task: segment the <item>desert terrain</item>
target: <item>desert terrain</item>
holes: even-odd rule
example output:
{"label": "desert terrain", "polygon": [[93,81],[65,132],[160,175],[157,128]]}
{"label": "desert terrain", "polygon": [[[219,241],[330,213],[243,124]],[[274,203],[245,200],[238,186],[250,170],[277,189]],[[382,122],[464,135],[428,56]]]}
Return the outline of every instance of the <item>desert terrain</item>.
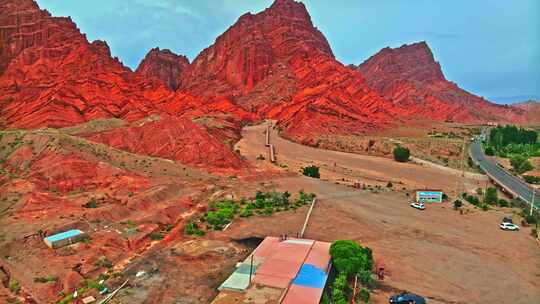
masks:
{"label": "desert terrain", "polygon": [[[538,104],[500,105],[463,89],[445,76],[437,57],[425,40],[382,49],[361,63],[341,63],[324,34],[312,20],[307,5],[295,0],[276,0],[260,12],[243,12],[220,36],[204,38],[212,42],[190,58],[153,45],[136,67],[126,66],[104,40],[93,40],[70,16],[55,16],[34,0],[0,0],[0,303],[77,303],[89,296],[115,304],[179,303],[184,304],[211,303],[218,294],[217,288],[234,270],[237,263],[245,259],[265,236],[297,235],[304,224],[313,192],[317,197],[304,237],[324,241],[351,239],[373,249],[375,264],[384,266],[388,275],[373,288],[371,303],[387,303],[390,295],[406,290],[426,296],[430,303],[457,304],[496,302],[531,304],[540,298],[540,243],[529,225],[514,233],[497,228],[502,218],[508,215],[521,224],[521,210],[488,205],[485,212],[466,202],[458,211],[453,208],[454,199],[493,185],[468,158],[471,137],[489,124],[539,125]],[[409,207],[416,189],[438,189],[448,195],[444,202],[421,211]],[[46,237],[77,228],[88,236],[68,246],[52,249],[45,243]],[[398,162],[393,159],[394,147],[410,148],[412,158]],[[304,166],[320,167],[320,178],[310,178],[301,173]],[[272,161],[265,141],[266,129],[277,160]],[[538,175],[539,159],[535,157],[533,174]],[[260,198],[263,206],[250,207]],[[287,201],[278,206],[273,199]]]}

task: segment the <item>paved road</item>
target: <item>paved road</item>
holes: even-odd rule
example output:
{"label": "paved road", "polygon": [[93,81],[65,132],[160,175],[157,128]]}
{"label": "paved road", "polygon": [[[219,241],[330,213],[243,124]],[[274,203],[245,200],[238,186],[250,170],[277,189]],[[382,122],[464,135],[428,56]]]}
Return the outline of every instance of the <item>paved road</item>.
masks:
{"label": "paved road", "polygon": [[[478,140],[471,144],[470,153],[473,160],[486,172],[506,188],[511,190],[529,203],[531,202],[533,189],[528,184],[498,166],[492,161],[485,157],[481,147],[480,141]],[[540,209],[540,191],[536,191],[534,202],[535,208]]]}

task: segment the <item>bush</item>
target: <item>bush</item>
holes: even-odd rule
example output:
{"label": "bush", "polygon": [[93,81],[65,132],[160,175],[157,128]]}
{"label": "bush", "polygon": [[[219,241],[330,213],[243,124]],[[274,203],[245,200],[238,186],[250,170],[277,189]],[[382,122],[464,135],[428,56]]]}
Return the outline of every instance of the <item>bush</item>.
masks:
{"label": "bush", "polygon": [[94,198],[91,198],[88,202],[82,205],[82,207],[87,208],[96,208],[98,207],[97,202],[98,201]]}
{"label": "bush", "polygon": [[533,167],[529,161],[527,157],[520,155],[515,155],[510,159],[510,163],[516,173],[521,174],[533,169]]}
{"label": "bush", "polygon": [[489,146],[485,148],[485,154],[489,156],[494,156],[495,154],[495,150],[490,146]]}
{"label": "bush", "polygon": [[468,202],[476,206],[480,204],[480,202],[478,198],[479,197],[477,197],[473,195],[466,195],[465,198]]}
{"label": "bush", "polygon": [[206,233],[204,231],[200,230],[198,225],[194,222],[193,221],[189,221],[184,227],[184,232],[185,234],[190,235],[202,236]]}
{"label": "bush", "polygon": [[16,294],[18,294],[20,292],[21,288],[20,283],[15,279],[11,279],[9,283],[9,287],[10,291]]}
{"label": "bush", "polygon": [[310,166],[302,168],[303,174],[303,175],[308,176],[314,178],[320,178],[320,176],[319,167],[312,165],[314,166]]}
{"label": "bush", "polygon": [[525,222],[528,224],[536,224],[538,221],[537,217],[533,215],[529,214],[525,216]]}
{"label": "bush", "polygon": [[531,231],[531,236],[535,237],[533,238],[538,238],[538,230],[537,228],[533,228]]}
{"label": "bush", "polygon": [[393,153],[394,159],[399,162],[406,162],[408,161],[410,157],[410,153],[409,149],[401,146],[397,146],[399,147],[394,148]]}
{"label": "bush", "polygon": [[386,186],[388,188],[392,188],[393,186],[392,182],[389,181]]}
{"label": "bush", "polygon": [[453,203],[454,209],[457,210],[462,207],[462,201],[458,199],[456,199]]}
{"label": "bush", "polygon": [[480,208],[484,211],[488,211],[489,209],[489,205],[485,203],[482,203],[480,206]]}
{"label": "bush", "polygon": [[443,193],[442,196],[442,200],[448,200],[448,195],[445,193]]}
{"label": "bush", "polygon": [[153,232],[149,234],[150,239],[153,240],[162,240],[164,237],[165,236],[161,233],[157,232]]}
{"label": "bush", "polygon": [[357,301],[363,303],[369,303],[370,295],[369,291],[367,289],[363,288],[359,291],[359,292],[357,296]]}
{"label": "bush", "polygon": [[540,184],[540,177],[538,176],[524,175],[523,177],[526,182],[530,184]]}
{"label": "bush", "polygon": [[498,202],[498,198],[497,189],[492,187],[489,187],[486,191],[486,193],[484,199],[484,203],[489,204],[495,204]]}
{"label": "bush", "polygon": [[509,205],[509,202],[504,199],[499,199],[498,204],[501,207],[509,207],[510,203]]}
{"label": "bush", "polygon": [[48,276],[44,277],[35,277],[33,280],[34,282],[39,283],[43,283],[54,282],[58,280],[58,277],[52,276]]}

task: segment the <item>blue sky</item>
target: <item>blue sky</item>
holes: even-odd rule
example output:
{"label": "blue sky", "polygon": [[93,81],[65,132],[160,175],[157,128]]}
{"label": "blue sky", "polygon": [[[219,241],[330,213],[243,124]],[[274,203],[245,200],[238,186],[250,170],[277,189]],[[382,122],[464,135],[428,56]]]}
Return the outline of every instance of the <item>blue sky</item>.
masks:
{"label": "blue sky", "polygon": [[[388,46],[393,47],[422,40],[428,42],[448,79],[457,83],[463,88],[479,95],[506,102],[531,96],[540,99],[540,0],[503,1],[499,0],[460,0],[444,1],[422,0],[304,0],[315,24],[327,37],[337,58],[345,64],[359,64],[382,48]],[[107,41],[114,56],[118,56],[128,67],[135,68],[148,50],[154,47],[168,48],[177,53],[186,55],[192,60],[200,51],[214,42],[215,38],[233,24],[239,16],[248,11],[258,12],[271,4],[271,0],[105,0],[82,1],[62,0],[37,0],[41,7],[47,9],[55,16],[71,16],[89,40],[100,39]]]}

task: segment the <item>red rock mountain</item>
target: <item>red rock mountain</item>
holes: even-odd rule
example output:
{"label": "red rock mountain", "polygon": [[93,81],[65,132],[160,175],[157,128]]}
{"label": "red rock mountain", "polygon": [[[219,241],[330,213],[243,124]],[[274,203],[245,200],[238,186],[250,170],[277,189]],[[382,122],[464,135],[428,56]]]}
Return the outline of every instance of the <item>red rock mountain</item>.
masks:
{"label": "red rock mountain", "polygon": [[155,78],[161,80],[172,90],[176,90],[179,85],[180,75],[189,65],[189,59],[185,56],[175,54],[167,49],[152,48],[136,69],[135,74],[143,78]]}
{"label": "red rock mountain", "polygon": [[134,81],[133,73],[119,62],[117,58],[112,58],[107,43],[100,41],[89,43],[70,18],[52,17],[46,10],[40,10],[36,3],[30,0],[5,0],[0,3],[1,70],[0,85],[0,123],[2,127],[31,128],[45,126],[60,127],[74,124],[97,118],[116,117],[131,120],[139,119],[157,111],[156,107],[151,101],[162,100],[170,94],[166,87],[158,83]]}
{"label": "red rock mountain", "polygon": [[325,37],[313,24],[304,4],[291,0],[276,0],[268,9],[256,14],[246,13],[210,46],[203,50],[190,65],[186,58],[165,50],[152,49],[134,73],[113,58],[105,42],[97,41],[90,43],[69,18],[53,17],[31,0],[0,0],[0,128],[62,127],[98,118],[113,117],[134,121],[152,114],[186,117],[215,116],[237,127],[241,121],[266,118],[276,119],[285,136],[304,143],[313,143],[320,134],[354,134],[383,129],[413,119],[429,117],[435,120],[451,120],[463,122],[496,121],[524,122],[524,110],[495,105],[463,90],[446,80],[427,45],[423,43],[383,50],[356,69],[352,66],[345,66],[336,60]]}
{"label": "red rock mountain", "polygon": [[404,116],[421,117],[437,120],[450,120],[460,122],[508,121],[523,122],[523,111],[508,106],[498,105],[465,91],[453,83],[446,80],[439,63],[435,61],[433,54],[425,41],[408,45],[404,45],[396,49],[385,48],[360,65],[357,70],[365,77],[369,85],[385,98],[392,101],[400,110],[400,114]]}
{"label": "red rock mountain", "polygon": [[304,4],[290,0],[277,0],[267,9],[257,14],[245,14],[223,34],[217,38],[215,43],[199,54],[190,66],[182,75],[180,89],[198,95],[229,98],[235,103],[250,111],[255,111],[261,117],[270,117],[278,120],[286,135],[299,141],[309,142],[315,134],[359,132],[381,128],[388,124],[393,105],[382,98],[366,84],[360,74],[343,65],[336,60],[327,41],[320,31],[314,26]]}

